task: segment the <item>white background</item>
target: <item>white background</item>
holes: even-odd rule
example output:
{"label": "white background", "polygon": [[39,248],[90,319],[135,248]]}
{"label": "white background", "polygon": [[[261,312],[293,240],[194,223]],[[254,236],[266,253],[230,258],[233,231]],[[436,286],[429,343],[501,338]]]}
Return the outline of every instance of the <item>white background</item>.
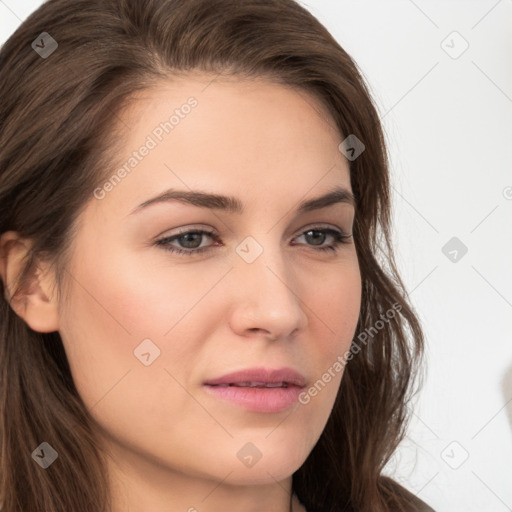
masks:
{"label": "white background", "polygon": [[[388,466],[388,472],[440,512],[512,512],[512,94],[512,0],[363,0],[300,0],[322,22],[357,63],[370,86],[384,124],[390,149],[395,223],[394,237],[399,266],[412,302],[420,316],[427,339],[427,374],[415,405],[408,437]],[[4,42],[24,19],[41,4],[40,0],[0,0],[0,44]],[[441,249],[454,236],[468,248],[466,254],[452,252],[449,259]]]}

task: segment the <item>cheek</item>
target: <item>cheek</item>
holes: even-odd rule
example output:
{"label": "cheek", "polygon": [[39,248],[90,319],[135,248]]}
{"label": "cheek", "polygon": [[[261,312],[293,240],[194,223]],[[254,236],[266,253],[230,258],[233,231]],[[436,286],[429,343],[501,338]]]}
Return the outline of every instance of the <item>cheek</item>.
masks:
{"label": "cheek", "polygon": [[[174,368],[177,360],[194,360],[212,320],[219,317],[212,311],[214,292],[205,301],[201,301],[225,273],[225,268],[218,268],[201,276],[165,265],[141,266],[135,255],[116,254],[114,247],[108,247],[100,254],[85,254],[71,271],[73,279],[65,310],[61,315],[60,332],[77,389],[88,404],[94,404],[132,368],[136,370],[143,368],[154,372],[154,368]],[[150,366],[144,366],[140,358],[147,348],[151,359],[156,358]],[[148,387],[155,387],[157,382],[149,380]],[[139,386],[144,387],[144,377]],[[142,353],[139,347],[146,347]],[[169,374],[166,379],[168,387]]]}
{"label": "cheek", "polygon": [[[82,264],[80,272],[74,271],[75,284],[71,289],[65,312],[61,319],[60,332],[76,388],[85,405],[100,424],[120,439],[140,442],[139,435],[144,432],[149,448],[156,432],[175,432],[178,439],[183,420],[197,413],[197,406],[179,383],[184,383],[188,368],[184,360],[193,360],[199,345],[190,342],[202,339],[189,320],[197,321],[192,306],[204,292],[201,288],[207,288],[207,282],[198,286],[174,281],[174,287],[165,286],[162,282],[145,279],[147,274],[137,273],[127,260],[99,258],[87,266]],[[139,348],[144,339],[145,343],[144,353],[149,352],[152,363],[145,365],[143,352]],[[128,424],[134,426],[133,430],[127,429]],[[182,298],[172,300],[175,295]]]}
{"label": "cheek", "polygon": [[[159,257],[145,259],[136,252],[121,255],[116,260],[114,269],[106,267],[98,270],[104,274],[104,282],[98,282],[98,287],[110,289],[105,298],[116,312],[117,318],[130,332],[139,337],[148,337],[151,332],[157,337],[169,337],[183,324],[190,323],[190,316],[197,309],[204,309],[203,299],[216,294],[215,286],[231,268],[229,264],[213,264],[203,263],[198,265],[170,263],[165,256],[164,249],[150,249]],[[114,276],[110,273],[114,270]]]}
{"label": "cheek", "polygon": [[349,265],[340,272],[333,272],[322,281],[322,286],[312,284],[308,287],[310,291],[306,302],[310,308],[309,317],[317,326],[317,331],[323,330],[324,335],[316,338],[321,350],[317,351],[321,357],[323,365],[327,363],[331,364],[337,357],[350,348],[356,329],[360,313],[362,287],[358,265],[354,263]]}
{"label": "cheek", "polygon": [[[352,264],[348,265],[340,272],[332,272],[322,280],[323,286],[312,286],[311,282],[307,289],[311,290],[307,301],[312,339],[314,339],[314,349],[308,351],[309,360],[304,363],[311,364],[315,369],[314,377],[299,399],[310,424],[316,426],[310,432],[320,435],[333,407],[343,375],[345,362],[355,334],[360,313],[361,299],[361,279],[356,259]],[[308,440],[316,442],[316,438]]]}

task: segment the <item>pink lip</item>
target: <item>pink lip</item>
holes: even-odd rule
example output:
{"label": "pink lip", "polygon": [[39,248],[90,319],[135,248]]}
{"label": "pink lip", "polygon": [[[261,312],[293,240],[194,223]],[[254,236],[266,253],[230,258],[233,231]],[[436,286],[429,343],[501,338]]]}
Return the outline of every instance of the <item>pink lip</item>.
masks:
{"label": "pink lip", "polygon": [[[296,402],[305,384],[305,379],[301,374],[290,368],[273,369],[261,367],[259,368],[252,368],[224,375],[218,378],[208,380],[203,383],[207,391],[217,397],[230,402],[251,411],[272,413],[281,411],[286,409]],[[258,387],[237,387],[232,384],[251,383]],[[265,385],[284,383],[285,387],[265,387]]]}

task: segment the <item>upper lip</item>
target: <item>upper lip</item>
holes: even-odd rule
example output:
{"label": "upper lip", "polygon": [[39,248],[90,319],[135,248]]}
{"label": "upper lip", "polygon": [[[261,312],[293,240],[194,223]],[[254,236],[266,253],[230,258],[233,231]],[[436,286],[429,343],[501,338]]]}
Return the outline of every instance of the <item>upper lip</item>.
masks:
{"label": "upper lip", "polygon": [[205,381],[205,385],[233,384],[242,383],[261,383],[265,384],[272,383],[285,383],[289,385],[295,385],[303,388],[305,384],[305,378],[298,372],[288,367],[275,369],[262,367],[256,368],[249,368],[223,375],[223,376]]}

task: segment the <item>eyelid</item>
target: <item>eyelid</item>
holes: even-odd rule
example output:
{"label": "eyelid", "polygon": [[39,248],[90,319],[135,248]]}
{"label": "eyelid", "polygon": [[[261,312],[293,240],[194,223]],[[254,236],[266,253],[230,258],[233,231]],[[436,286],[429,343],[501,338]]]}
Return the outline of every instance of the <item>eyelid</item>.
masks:
{"label": "eyelid", "polygon": [[205,231],[212,235],[221,236],[216,229],[210,226],[201,225],[197,225],[191,224],[193,225],[187,225],[182,227],[176,228],[175,227],[176,231],[172,230],[166,230],[161,234],[154,237],[152,241],[156,241],[160,239],[168,238],[185,234],[191,231]]}
{"label": "eyelid", "polygon": [[[205,227],[204,225],[192,225],[176,228],[178,231],[163,235],[159,235],[153,240],[155,241],[174,237],[194,231],[206,231],[210,236],[220,238],[220,233],[214,228],[210,226]],[[352,230],[345,230],[339,227],[323,223],[313,223],[297,230],[293,238],[303,234],[309,230],[320,229],[333,229],[339,231],[342,236],[352,236]]]}
{"label": "eyelid", "polygon": [[310,230],[321,229],[332,229],[338,231],[340,234],[350,236],[351,232],[345,230],[340,227],[327,224],[314,224],[314,223],[311,225],[307,225],[307,226],[300,229],[294,237],[294,239],[297,235],[301,235]]}

